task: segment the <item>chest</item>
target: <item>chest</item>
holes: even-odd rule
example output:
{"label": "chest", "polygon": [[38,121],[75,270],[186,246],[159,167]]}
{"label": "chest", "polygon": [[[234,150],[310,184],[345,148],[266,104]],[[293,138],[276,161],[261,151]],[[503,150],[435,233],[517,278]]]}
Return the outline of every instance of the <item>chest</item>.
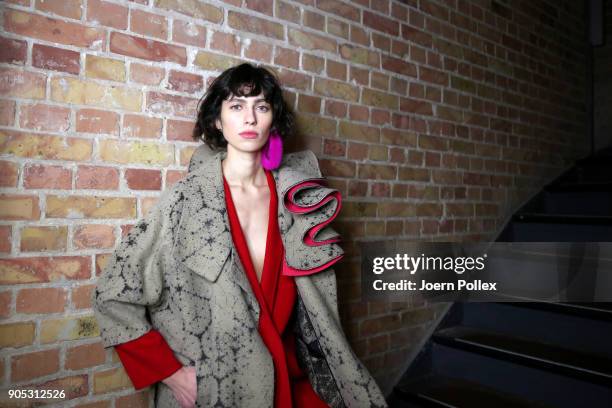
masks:
{"label": "chest", "polygon": [[270,193],[266,188],[256,192],[244,192],[237,188],[230,187],[234,204],[244,238],[248,247],[251,260],[258,278],[260,281],[264,263],[269,217]]}

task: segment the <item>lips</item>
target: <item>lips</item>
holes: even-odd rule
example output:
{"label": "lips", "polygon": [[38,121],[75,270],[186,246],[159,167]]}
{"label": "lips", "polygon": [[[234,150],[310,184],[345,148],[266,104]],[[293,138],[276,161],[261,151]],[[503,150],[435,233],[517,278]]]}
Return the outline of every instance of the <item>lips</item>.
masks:
{"label": "lips", "polygon": [[256,137],[258,136],[257,132],[251,131],[245,131],[238,134],[244,138],[251,139],[257,138]]}

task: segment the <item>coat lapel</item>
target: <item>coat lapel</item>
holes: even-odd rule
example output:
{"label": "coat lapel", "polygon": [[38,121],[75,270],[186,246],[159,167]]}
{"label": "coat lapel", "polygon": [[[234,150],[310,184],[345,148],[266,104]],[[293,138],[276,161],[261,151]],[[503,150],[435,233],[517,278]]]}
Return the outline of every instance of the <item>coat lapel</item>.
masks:
{"label": "coat lapel", "polygon": [[223,187],[221,161],[225,156],[225,152],[218,152],[214,155],[210,155],[195,166],[190,166],[190,171],[185,183],[186,207],[182,213],[174,246],[174,253],[177,260],[183,263],[193,271],[212,282],[216,282],[228,259],[230,263],[229,271],[233,276],[232,281],[238,284],[244,291],[252,296],[252,292],[247,279],[241,267],[237,267],[237,255],[231,237]]}
{"label": "coat lapel", "polygon": [[[226,154],[224,150],[212,152],[202,144],[195,152],[189,166],[189,172],[184,184],[185,205],[176,234],[173,250],[175,258],[196,273],[215,283],[229,258],[229,270],[233,281],[237,284],[248,294],[251,301],[255,298],[233,243],[229,226],[229,220],[225,203],[221,163]],[[286,208],[284,199],[287,191],[292,187],[307,180],[322,180],[316,157],[312,152],[305,151],[285,155],[281,166],[272,172],[274,177],[279,199],[278,210],[278,219],[279,227],[285,249],[285,261],[289,266],[299,269],[307,269],[312,266],[323,265],[342,254],[341,248],[337,245],[308,246],[303,243],[304,232],[316,222],[329,218],[329,208],[306,216],[296,216]],[[320,236],[336,234],[330,228],[320,231]]]}

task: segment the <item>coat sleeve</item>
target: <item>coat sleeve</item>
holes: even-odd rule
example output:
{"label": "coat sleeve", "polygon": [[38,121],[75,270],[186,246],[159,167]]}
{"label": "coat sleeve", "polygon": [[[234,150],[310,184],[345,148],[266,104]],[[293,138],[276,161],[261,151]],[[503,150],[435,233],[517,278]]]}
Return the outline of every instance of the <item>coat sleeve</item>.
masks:
{"label": "coat sleeve", "polygon": [[147,307],[153,307],[159,303],[162,297],[164,281],[164,271],[171,255],[173,233],[172,228],[179,216],[182,201],[179,189],[175,187],[171,190],[164,192],[158,203],[145,218],[138,221],[113,253],[104,269],[93,295],[93,307],[99,325],[104,346],[109,347],[124,343],[138,338],[153,329],[147,317]]}

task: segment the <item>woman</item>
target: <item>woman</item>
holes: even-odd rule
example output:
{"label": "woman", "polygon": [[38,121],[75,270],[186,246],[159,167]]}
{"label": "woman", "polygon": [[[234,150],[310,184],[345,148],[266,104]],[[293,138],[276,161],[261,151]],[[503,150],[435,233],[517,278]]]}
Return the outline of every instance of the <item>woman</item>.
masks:
{"label": "woman", "polygon": [[317,160],[311,151],[282,156],[282,139],[292,133],[294,120],[283,100],[278,80],[267,70],[244,64],[226,70],[214,81],[200,105],[194,135],[218,152],[206,154],[204,145],[194,154],[187,177],[165,192],[149,215],[134,226],[107,264],[94,295],[94,306],[105,347],[114,346],[136,389],[157,383],[156,406],[241,407],[375,407],[387,406],[376,383],[354,355],[343,333],[338,316],[334,273],[331,266],[342,257],[336,233],[327,226],[341,208],[339,192],[323,186]]}

